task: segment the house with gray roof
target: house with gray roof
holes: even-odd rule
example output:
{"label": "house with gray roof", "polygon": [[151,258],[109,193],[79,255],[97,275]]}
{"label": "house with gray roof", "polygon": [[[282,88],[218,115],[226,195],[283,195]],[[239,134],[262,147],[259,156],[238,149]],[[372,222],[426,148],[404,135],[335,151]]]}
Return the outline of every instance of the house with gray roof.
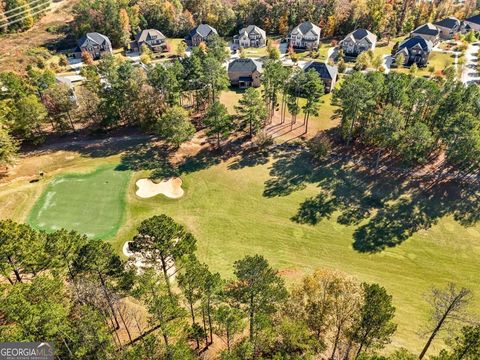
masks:
{"label": "house with gray roof", "polygon": [[134,41],[130,43],[130,50],[134,52],[141,52],[142,46],[146,46],[153,52],[160,52],[165,51],[167,47],[166,40],[167,38],[159,31],[155,29],[146,29],[140,31],[135,37]]}
{"label": "house with gray roof", "polygon": [[233,60],[229,63],[228,68],[228,74],[231,84],[231,85],[241,87],[239,88],[258,87],[262,84],[261,83],[262,64],[259,62],[249,58],[241,58]]}
{"label": "house with gray roof", "polygon": [[266,46],[266,41],[267,39],[265,31],[257,26],[253,25],[248,26],[240,30],[238,35],[235,35],[233,39],[235,44],[243,48],[257,47],[262,47]]}
{"label": "house with gray roof", "polygon": [[192,29],[188,35],[186,36],[185,40],[189,46],[197,46],[203,42],[207,43],[213,37],[219,35],[216,29],[207,24],[201,24],[196,27]]}
{"label": "house with gray roof", "polygon": [[324,84],[325,93],[330,93],[333,88],[334,88],[336,83],[338,79],[338,68],[323,62],[313,61],[306,64],[304,68],[305,72],[311,71],[315,71],[318,73]]}
{"label": "house with gray roof", "polygon": [[399,45],[397,51],[393,54],[395,58],[402,53],[405,57],[405,61],[404,65],[409,66],[415,64],[420,67],[423,67],[427,65],[429,56],[433,48],[433,43],[420,37],[413,37],[405,40]]}
{"label": "house with gray roof", "polygon": [[434,23],[434,25],[439,29],[439,35],[441,39],[448,40],[453,39],[454,36],[462,31],[462,22],[455,17],[451,16],[445,18]]}
{"label": "house with gray roof", "polygon": [[480,14],[468,18],[464,20],[464,25],[466,30],[480,32]]}
{"label": "house with gray roof", "polygon": [[431,42],[434,46],[437,45],[440,39],[440,30],[434,25],[430,23],[428,23],[421,26],[420,26],[411,32],[410,37],[417,37]]}
{"label": "house with gray roof", "polygon": [[74,52],[73,55],[75,58],[80,59],[83,52],[89,52],[93,59],[100,59],[102,56],[112,54],[112,46],[110,41],[108,37],[102,34],[95,32],[91,32],[93,33],[88,33],[82,37],[77,41],[77,47]]}
{"label": "house with gray roof", "polygon": [[365,51],[374,50],[377,42],[377,36],[369,31],[365,29],[357,29],[346,36],[340,43],[341,48],[346,56],[356,57],[361,53]]}
{"label": "house with gray roof", "polygon": [[319,47],[321,31],[320,27],[316,25],[311,22],[303,22],[294,28],[289,35],[288,40],[290,46],[295,49],[305,49],[307,50],[316,49]]}

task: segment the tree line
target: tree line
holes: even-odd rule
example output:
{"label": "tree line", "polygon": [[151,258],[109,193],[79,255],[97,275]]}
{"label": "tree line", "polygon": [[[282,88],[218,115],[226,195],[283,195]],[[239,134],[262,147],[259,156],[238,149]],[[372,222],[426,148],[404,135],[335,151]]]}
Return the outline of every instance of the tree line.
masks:
{"label": "tree line", "polygon": [[[389,356],[377,355],[392,339],[397,327],[394,321],[395,310],[391,296],[380,284],[359,282],[354,278],[334,270],[320,269],[296,282],[289,290],[279,274],[262,255],[248,255],[233,264],[233,278],[227,280],[211,270],[195,256],[196,239],[186,228],[164,214],[143,220],[129,245],[133,258],[123,261],[106,241],[88,239],[78,233],[61,230],[49,234],[9,220],[0,221],[0,306],[0,341],[48,341],[54,343],[57,357],[63,359],[197,359],[216,342],[222,343],[216,356],[221,359],[311,359],[321,355],[333,360],[364,359],[407,360],[419,358],[404,348]],[[450,284],[446,289],[435,289],[428,295],[432,313],[427,341],[419,359],[424,357],[433,341],[446,329],[456,335],[447,349],[429,359],[442,360],[476,359],[480,351],[480,325],[473,323],[467,311],[471,298],[470,291]],[[452,326],[459,330],[453,333]]]}
{"label": "tree line", "polygon": [[356,72],[344,80],[339,89],[334,91],[333,103],[339,106],[336,115],[341,119],[340,132],[347,144],[358,142],[378,149],[378,159],[385,153],[392,153],[408,164],[426,163],[431,155],[445,150],[447,160],[468,172],[478,169],[480,149],[480,88],[475,85],[465,86],[459,82],[436,79],[432,80],[401,73],[392,72],[386,75],[376,72],[363,73]]}
{"label": "tree line", "polygon": [[156,28],[171,37],[183,37],[197,24],[206,22],[215,27],[222,36],[231,36],[241,27],[252,24],[260,26],[270,34],[286,35],[289,30],[303,21],[308,20],[320,25],[324,36],[329,36],[345,34],[359,27],[367,28],[374,33],[389,37],[407,33],[419,25],[451,15],[455,15],[462,19],[472,13],[476,7],[476,0],[469,0],[459,3],[450,0],[446,1],[360,0],[337,1],[333,0],[299,0],[292,2],[286,0],[278,1],[266,0],[262,1],[250,0],[234,2],[221,0],[194,1],[190,0],[173,1],[169,0],[81,0],[75,7],[74,30],[78,37],[87,31],[98,31],[110,37],[114,46],[127,46],[131,38],[139,29]]}

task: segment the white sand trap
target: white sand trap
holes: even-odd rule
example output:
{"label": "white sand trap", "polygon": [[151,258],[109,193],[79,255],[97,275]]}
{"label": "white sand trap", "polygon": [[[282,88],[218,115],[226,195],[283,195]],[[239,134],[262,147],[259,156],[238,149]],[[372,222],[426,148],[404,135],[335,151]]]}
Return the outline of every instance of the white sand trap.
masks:
{"label": "white sand trap", "polygon": [[176,177],[156,183],[149,179],[139,179],[136,183],[137,188],[136,195],[142,198],[150,198],[160,194],[162,194],[169,198],[176,199],[181,197],[184,195],[184,191],[181,186],[182,184],[182,180]]}

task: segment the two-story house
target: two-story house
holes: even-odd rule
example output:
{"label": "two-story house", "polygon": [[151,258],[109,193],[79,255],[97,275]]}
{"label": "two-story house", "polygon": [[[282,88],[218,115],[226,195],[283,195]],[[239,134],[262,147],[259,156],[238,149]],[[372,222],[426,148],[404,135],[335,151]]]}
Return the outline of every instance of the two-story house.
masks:
{"label": "two-story house", "polygon": [[234,43],[240,47],[244,48],[255,47],[264,47],[266,44],[266,32],[262,29],[254,25],[250,25],[241,29],[239,32],[239,34],[234,36]]}
{"label": "two-story house", "polygon": [[166,37],[159,31],[155,29],[146,29],[140,31],[135,37],[134,41],[130,43],[130,47],[131,51],[136,52],[141,52],[142,46],[146,46],[153,52],[161,52],[166,50],[167,46],[166,41]]}
{"label": "two-story house", "polygon": [[376,45],[377,40],[377,36],[369,31],[365,29],[357,29],[349,34],[341,41],[340,45],[343,51],[346,56],[356,57],[361,53],[365,51],[374,50]]}
{"label": "two-story house", "polygon": [[74,57],[78,59],[82,58],[82,53],[87,52],[91,55],[93,59],[99,59],[105,55],[112,54],[112,46],[110,41],[108,37],[96,32],[91,32],[93,33],[88,33],[82,37],[77,41],[77,46],[73,54]]}
{"label": "two-story house", "polygon": [[229,63],[228,68],[228,74],[230,81],[233,86],[237,86],[241,88],[254,87],[259,87],[261,83],[262,64],[252,59],[246,58],[245,59],[239,58],[241,59],[236,59]]}
{"label": "two-story house", "polygon": [[306,50],[316,49],[319,47],[321,31],[320,27],[319,27],[311,22],[304,22],[294,28],[289,35],[288,40],[291,47],[295,49],[308,49]]}
{"label": "two-story house", "polygon": [[192,29],[185,39],[186,43],[190,46],[197,46],[203,42],[207,43],[213,37],[218,35],[217,30],[209,25],[207,24],[201,24],[196,27]]}
{"label": "two-story house", "polygon": [[465,30],[470,31],[480,32],[480,14],[468,18],[464,20],[464,24]]}
{"label": "two-story house", "polygon": [[336,66],[332,66],[323,62],[313,61],[306,64],[304,68],[305,73],[312,70],[317,72],[322,80],[324,87],[325,93],[330,93],[334,88],[336,83],[338,79],[338,69]]}
{"label": "two-story house", "polygon": [[446,40],[453,39],[454,36],[462,31],[462,22],[458,19],[456,17],[450,16],[434,23],[434,24],[438,29],[440,33],[439,34],[440,38]]}
{"label": "two-story house", "polygon": [[411,32],[410,37],[415,38],[413,37],[421,38],[425,40],[430,41],[434,46],[437,45],[440,39],[440,30],[434,25],[430,23],[428,23],[421,26],[420,26]]}
{"label": "two-story house", "polygon": [[427,65],[429,56],[433,47],[433,43],[420,37],[413,37],[405,40],[399,45],[394,57],[397,57],[401,52],[405,57],[405,61],[404,65],[409,66],[415,64],[420,67],[423,67]]}

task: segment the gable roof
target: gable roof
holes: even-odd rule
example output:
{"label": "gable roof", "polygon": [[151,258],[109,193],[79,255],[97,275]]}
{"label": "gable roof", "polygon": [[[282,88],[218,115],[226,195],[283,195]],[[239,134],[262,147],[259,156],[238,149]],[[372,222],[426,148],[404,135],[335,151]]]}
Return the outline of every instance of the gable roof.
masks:
{"label": "gable roof", "polygon": [[317,35],[320,35],[321,30],[320,27],[319,27],[311,22],[304,22],[300,24],[293,29],[292,32],[298,32],[304,35],[309,32],[311,31]]}
{"label": "gable roof", "polygon": [[322,79],[336,80],[338,75],[338,68],[335,66],[328,65],[327,63],[322,62],[312,61],[305,66],[304,69],[305,72],[312,70],[314,70],[319,74]]}
{"label": "gable roof", "polygon": [[244,58],[246,59],[239,58],[241,59],[236,59],[229,63],[228,68],[228,72],[245,72],[252,73],[255,71],[259,71],[259,73],[262,69],[262,65],[261,63],[249,58]]}
{"label": "gable roof", "polygon": [[90,43],[101,45],[108,44],[111,48],[111,43],[108,37],[102,34],[95,32],[91,32],[93,33],[87,33],[79,39],[77,43],[79,48],[81,48],[87,46],[89,42]]}
{"label": "gable roof", "polygon": [[135,37],[135,41],[140,42],[145,42],[146,40],[155,39],[166,39],[166,37],[159,31],[155,29],[144,29],[139,32]]}
{"label": "gable roof", "polygon": [[406,49],[408,50],[416,46],[420,46],[424,51],[431,52],[431,51],[433,47],[433,43],[432,42],[419,37],[414,37],[404,40],[399,46],[399,51]]}
{"label": "gable roof", "polygon": [[192,38],[194,35],[199,34],[202,38],[206,38],[207,37],[212,33],[218,35],[217,30],[211,26],[207,24],[201,24],[191,30],[188,36],[188,37]]}
{"label": "gable roof", "polygon": [[439,32],[438,28],[434,25],[430,23],[428,23],[417,27],[414,31],[413,29],[412,34],[416,34],[425,35],[435,36],[439,34]]}
{"label": "gable roof", "polygon": [[346,36],[345,40],[346,39],[350,37],[351,38],[356,42],[366,38],[370,43],[374,44],[377,40],[377,36],[369,31],[365,29],[357,29]]}
{"label": "gable roof", "polygon": [[461,23],[460,20],[455,17],[451,16],[448,17],[434,23],[434,25],[439,26],[444,28],[453,29],[460,26]]}
{"label": "gable roof", "polygon": [[470,17],[466,19],[465,20],[465,21],[473,23],[480,25],[480,14],[478,15],[477,15]]}
{"label": "gable roof", "polygon": [[243,35],[245,32],[247,35],[253,32],[256,33],[260,34],[262,37],[262,38],[266,38],[266,32],[262,29],[259,27],[255,25],[250,25],[246,27],[241,29],[239,32],[240,35]]}

